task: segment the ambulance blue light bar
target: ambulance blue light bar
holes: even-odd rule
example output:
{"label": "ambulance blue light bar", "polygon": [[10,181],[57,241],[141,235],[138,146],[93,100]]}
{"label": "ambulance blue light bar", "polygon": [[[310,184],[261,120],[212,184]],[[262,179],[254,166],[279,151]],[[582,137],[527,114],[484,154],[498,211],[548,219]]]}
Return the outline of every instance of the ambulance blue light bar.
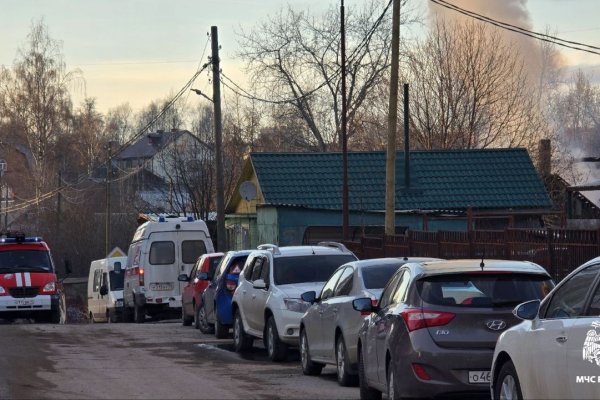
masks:
{"label": "ambulance blue light bar", "polygon": [[43,241],[42,237],[9,237],[5,238],[0,238],[0,243],[38,243]]}

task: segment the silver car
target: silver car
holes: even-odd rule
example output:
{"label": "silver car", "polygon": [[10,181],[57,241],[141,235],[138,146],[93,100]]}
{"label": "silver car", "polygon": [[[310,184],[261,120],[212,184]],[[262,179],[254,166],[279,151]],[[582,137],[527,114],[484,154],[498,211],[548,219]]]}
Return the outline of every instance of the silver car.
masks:
{"label": "silver car", "polygon": [[357,348],[358,332],[363,323],[365,316],[353,309],[352,302],[355,298],[369,297],[375,305],[390,277],[405,263],[432,260],[421,258],[382,258],[350,262],[339,267],[325,284],[318,297],[314,291],[302,293],[302,299],[312,304],[301,320],[300,348],[303,373],[307,375],[319,375],[325,364],[335,364],[337,368],[338,383],[343,386],[357,385],[358,381],[357,370]]}

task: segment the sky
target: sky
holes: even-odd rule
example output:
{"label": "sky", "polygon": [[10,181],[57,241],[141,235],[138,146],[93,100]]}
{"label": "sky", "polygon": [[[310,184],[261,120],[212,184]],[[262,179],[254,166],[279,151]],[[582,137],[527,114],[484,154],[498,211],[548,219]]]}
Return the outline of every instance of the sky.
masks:
{"label": "sky", "polygon": [[[53,39],[61,41],[68,70],[80,69],[86,85],[72,88],[76,105],[85,97],[94,97],[101,112],[127,102],[136,112],[153,100],[166,98],[178,91],[207,59],[211,49],[207,34],[213,25],[218,27],[221,50],[221,65],[224,72],[242,85],[245,81],[240,62],[235,56],[237,50],[236,31],[252,29],[256,24],[289,4],[296,9],[308,9],[317,13],[332,5],[340,5],[338,0],[87,0],[0,0],[0,12],[2,19],[0,26],[0,65],[11,66],[16,57],[18,48],[23,46],[32,24],[43,18]],[[548,27],[562,38],[582,42],[600,47],[600,0],[451,0],[463,7],[485,12],[485,2],[495,6],[505,1],[517,3],[526,10],[532,29],[543,32]],[[572,51],[563,51],[565,64],[600,74],[600,56]],[[207,74],[202,74],[194,86],[210,95],[211,88]],[[411,0],[415,6],[427,13],[428,0]],[[345,0],[346,7],[352,7],[365,0]]]}

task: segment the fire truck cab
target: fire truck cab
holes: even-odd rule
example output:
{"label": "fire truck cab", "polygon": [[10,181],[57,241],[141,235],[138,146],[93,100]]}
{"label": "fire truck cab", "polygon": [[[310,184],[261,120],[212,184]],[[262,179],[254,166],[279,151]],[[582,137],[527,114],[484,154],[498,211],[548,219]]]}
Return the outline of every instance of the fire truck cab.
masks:
{"label": "fire truck cab", "polygon": [[66,308],[65,295],[61,284],[58,280],[49,247],[40,237],[27,237],[23,234],[9,234],[0,238],[0,318],[11,320],[19,318],[33,318],[38,322],[66,323]]}

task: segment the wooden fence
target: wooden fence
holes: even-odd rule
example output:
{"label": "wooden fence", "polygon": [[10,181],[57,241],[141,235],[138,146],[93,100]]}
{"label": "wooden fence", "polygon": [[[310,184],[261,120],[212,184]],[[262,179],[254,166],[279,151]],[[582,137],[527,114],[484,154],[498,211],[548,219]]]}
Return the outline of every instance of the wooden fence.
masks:
{"label": "wooden fence", "polygon": [[363,236],[360,241],[343,243],[361,259],[408,256],[419,257],[434,257],[447,259],[474,258],[523,260],[532,261],[546,268],[557,282],[564,278],[567,274],[585,262],[600,255],[600,230],[534,229],[509,229],[502,231],[440,231],[436,232],[410,231],[405,235],[383,236]]}

